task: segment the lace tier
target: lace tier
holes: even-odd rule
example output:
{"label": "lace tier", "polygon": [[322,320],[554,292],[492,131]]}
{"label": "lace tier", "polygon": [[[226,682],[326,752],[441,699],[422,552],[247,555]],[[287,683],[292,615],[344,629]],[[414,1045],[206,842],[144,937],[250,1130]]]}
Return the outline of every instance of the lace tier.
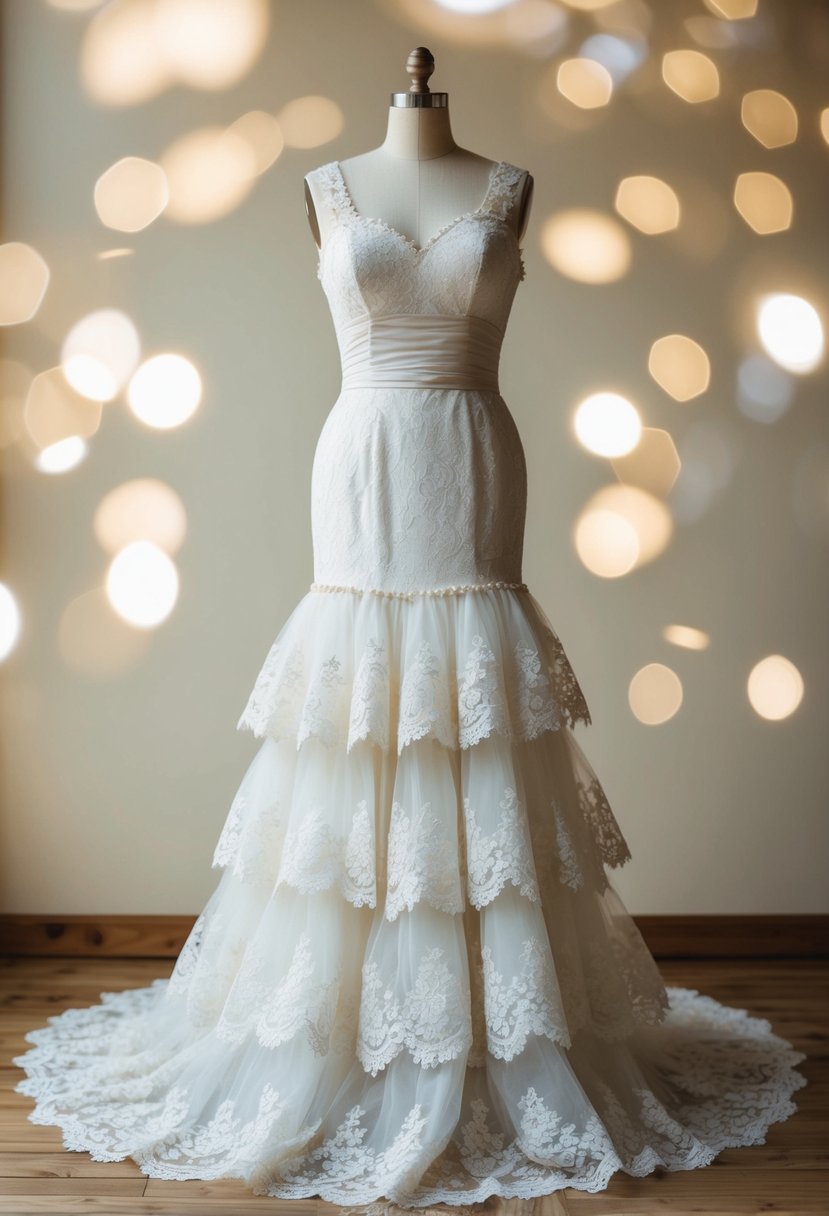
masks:
{"label": "lace tier", "polygon": [[384,597],[343,588],[339,595],[309,590],[283,624],[264,661],[236,727],[260,737],[292,738],[299,749],[310,738],[349,751],[364,739],[385,750],[392,746],[398,753],[418,739],[431,738],[448,748],[467,749],[494,734],[516,741],[530,741],[545,732],[592,721],[585,697],[558,636],[533,595],[513,588],[490,589],[479,594]]}

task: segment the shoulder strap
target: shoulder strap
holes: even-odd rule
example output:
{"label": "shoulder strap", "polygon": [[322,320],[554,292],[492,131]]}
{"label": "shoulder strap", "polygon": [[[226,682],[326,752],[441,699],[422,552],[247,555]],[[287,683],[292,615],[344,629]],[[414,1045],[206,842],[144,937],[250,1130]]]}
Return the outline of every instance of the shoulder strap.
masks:
{"label": "shoulder strap", "polygon": [[489,192],[488,209],[502,219],[507,220],[515,210],[522,193],[524,181],[528,175],[528,171],[505,161],[500,163],[494,170]]}
{"label": "shoulder strap", "polygon": [[317,216],[321,229],[326,230],[331,223],[346,216],[350,209],[346,187],[336,161],[331,161],[310,171],[306,176],[316,188],[316,196],[325,212],[325,216]]}

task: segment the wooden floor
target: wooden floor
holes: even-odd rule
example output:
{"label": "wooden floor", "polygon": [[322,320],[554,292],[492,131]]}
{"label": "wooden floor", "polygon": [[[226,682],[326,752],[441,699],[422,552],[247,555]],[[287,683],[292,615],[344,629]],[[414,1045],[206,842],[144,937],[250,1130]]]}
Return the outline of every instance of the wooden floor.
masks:
{"label": "wooden floor", "polygon": [[[605,1192],[594,1195],[568,1189],[537,1201],[491,1201],[470,1210],[514,1216],[598,1216],[703,1213],[723,1216],[727,1213],[829,1214],[829,1049],[826,963],[806,960],[776,961],[662,961],[660,967],[667,983],[690,987],[770,1020],[774,1030],[808,1055],[800,1069],[810,1082],[794,1094],[798,1113],[771,1127],[765,1145],[726,1150],[705,1169],[653,1174],[640,1180],[616,1174]],[[267,1211],[275,1216],[319,1216],[341,1210],[320,1200],[282,1201],[255,1195],[239,1182],[166,1181],[144,1177],[133,1161],[96,1163],[85,1153],[63,1151],[59,1128],[32,1125],[26,1117],[34,1101],[12,1090],[24,1073],[10,1059],[26,1050],[24,1032],[44,1023],[47,1015],[97,1001],[100,991],[142,986],[171,971],[172,963],[149,960],[11,958],[0,960],[0,1213],[21,1216],[37,1213],[89,1213],[98,1216],[196,1216],[240,1216]],[[459,1216],[465,1209],[443,1209]]]}

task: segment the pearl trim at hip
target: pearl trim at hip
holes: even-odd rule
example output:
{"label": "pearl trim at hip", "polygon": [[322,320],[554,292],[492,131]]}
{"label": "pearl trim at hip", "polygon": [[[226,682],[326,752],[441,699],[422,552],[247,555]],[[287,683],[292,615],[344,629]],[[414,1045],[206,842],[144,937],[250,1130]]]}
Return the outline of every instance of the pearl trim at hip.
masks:
{"label": "pearl trim at hip", "polygon": [[520,591],[529,591],[526,583],[509,582],[501,580],[475,584],[465,584],[411,591],[398,591],[370,587],[362,588],[354,586],[312,583],[310,587],[310,591],[329,592],[350,592],[356,594],[369,594],[412,600],[417,596],[444,596],[464,593],[506,589]]}

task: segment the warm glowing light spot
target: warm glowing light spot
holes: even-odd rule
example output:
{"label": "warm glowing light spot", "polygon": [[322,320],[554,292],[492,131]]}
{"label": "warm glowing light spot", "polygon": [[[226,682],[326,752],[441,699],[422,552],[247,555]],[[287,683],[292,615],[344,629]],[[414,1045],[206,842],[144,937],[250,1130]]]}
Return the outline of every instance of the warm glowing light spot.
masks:
{"label": "warm glowing light spot", "polygon": [[708,357],[702,346],[688,336],[671,333],[654,342],[651,348],[648,361],[648,369],[654,380],[671,396],[678,401],[687,401],[707,390],[710,380],[710,365]]}
{"label": "warm glowing light spot", "polygon": [[815,308],[807,301],[796,295],[782,293],[766,296],[760,301],[757,312],[757,332],[763,346],[772,359],[786,370],[801,374],[810,372],[821,362],[824,349],[824,336],[821,320]]}
{"label": "warm glowing light spot", "polygon": [[108,227],[119,231],[136,232],[145,228],[162,213],[170,196],[165,174],[160,165],[145,159],[131,156],[123,158],[115,163],[98,178],[94,188],[94,204],[101,222]]}
{"label": "warm glowing light spot", "polygon": [[250,70],[265,46],[268,32],[269,5],[263,0],[211,0],[207,4],[202,0],[156,0],[155,33],[162,56],[169,70],[182,81],[194,87],[211,90],[221,90],[239,82]]}
{"label": "warm glowing light spot", "polygon": [[643,233],[653,235],[672,230],[678,226],[680,217],[680,204],[675,192],[667,183],[655,177],[644,175],[625,178],[619,184],[615,200],[615,208],[620,215]]}
{"label": "warm glowing light spot", "polygon": [[568,17],[566,12],[542,0],[524,0],[519,4],[511,3],[505,9],[501,36],[505,42],[526,48],[532,53],[542,48],[546,59],[554,54],[564,41],[567,35]]}
{"label": "warm glowing light spot", "polygon": [[662,636],[669,642],[680,647],[693,650],[705,650],[710,644],[710,635],[704,631],[693,627],[676,624],[665,626]]}
{"label": "warm glowing light spot", "polygon": [[609,6],[610,5],[616,3],[616,0],[564,0],[568,7],[575,10],[587,12],[593,12]]}
{"label": "warm glowing light spot", "polygon": [[0,325],[20,324],[29,320],[37,313],[46,291],[50,276],[48,266],[37,250],[24,242],[10,242],[0,245]]}
{"label": "warm glowing light spot", "polygon": [[636,530],[628,520],[613,511],[599,508],[585,511],[577,522],[574,537],[576,552],[586,568],[599,577],[614,578],[628,573],[636,566],[639,553],[639,544]]}
{"label": "warm glowing light spot", "polygon": [[103,588],[96,588],[73,599],[63,611],[58,628],[58,650],[67,667],[94,679],[106,679],[131,667],[145,651],[150,641],[150,635],[146,630],[132,628],[113,611]]}
{"label": "warm glowing light spot", "polygon": [[134,415],[147,425],[159,429],[169,429],[180,425],[190,418],[200,403],[202,394],[201,378],[193,364],[183,356],[173,353],[163,353],[146,360],[136,371],[129,383],[127,394],[128,404]]}
{"label": "warm glowing light spot", "polygon": [[246,139],[225,128],[219,126],[198,129],[183,136],[170,145],[160,159],[168,182],[170,195],[166,213],[173,220],[190,224],[211,222],[231,212],[250,193],[258,173],[257,155]]}
{"label": "warm glowing light spot", "polygon": [[611,392],[598,392],[587,397],[577,406],[573,421],[575,433],[584,447],[598,455],[610,457],[624,454],[631,451],[638,443],[642,429],[640,416],[633,404],[621,395]]}
{"label": "warm glowing light spot", "polygon": [[734,201],[737,210],[749,226],[759,234],[775,233],[788,229],[792,221],[793,205],[791,193],[783,181],[774,175],[766,172],[750,172],[739,175],[735,186]]}
{"label": "warm glowing light spot", "polygon": [[751,670],[747,683],[747,693],[751,706],[759,716],[768,720],[781,720],[791,715],[800,704],[804,693],[804,681],[798,668],[783,655],[773,654],[759,661]]}
{"label": "warm glowing light spot", "polygon": [[314,148],[332,140],[340,134],[344,126],[344,117],[340,106],[327,96],[309,95],[292,100],[282,107],[277,116],[287,146],[298,148]]}
{"label": "warm glowing light spot", "polygon": [[829,107],[823,110],[820,115],[820,131],[825,141],[829,144]]}
{"label": "warm glowing light spot", "polygon": [[744,415],[755,421],[766,423],[776,422],[788,409],[794,397],[794,382],[792,376],[761,352],[754,352],[746,357],[740,364],[737,375],[738,391],[737,399],[738,407]]}
{"label": "warm glowing light spot", "polygon": [[255,162],[257,175],[263,173],[278,159],[284,148],[284,139],[280,124],[275,116],[264,111],[248,111],[229,126],[228,132],[246,142],[251,150]]}
{"label": "warm glowing light spot", "polygon": [[600,33],[592,35],[585,40],[580,49],[582,57],[588,61],[594,61],[606,69],[614,86],[626,79],[645,59],[647,52],[647,44],[643,38],[623,38],[610,34]]}
{"label": "warm glowing light spot", "polygon": [[589,58],[573,58],[563,61],[559,66],[556,78],[557,86],[561,94],[573,104],[583,109],[597,108],[606,105],[610,100],[613,89],[613,83],[610,73],[603,65]]}
{"label": "warm glowing light spot", "polygon": [[574,541],[577,554],[587,569],[602,577],[618,577],[658,556],[666,547],[672,534],[673,524],[670,513],[663,502],[643,489],[628,485],[609,485],[597,491],[584,507],[576,522]]}
{"label": "warm glowing light spot", "polygon": [[668,432],[659,428],[644,427],[637,445],[630,453],[611,459],[612,468],[622,483],[638,487],[652,494],[663,498],[667,496],[679,474],[681,465],[675,443]]}
{"label": "warm glowing light spot", "polygon": [[744,94],[741,106],[741,118],[746,130],[767,148],[774,148],[792,143],[797,138],[798,126],[797,113],[792,103],[780,93],[769,89],[760,89]]}
{"label": "warm glowing light spot", "polygon": [[449,11],[469,15],[479,15],[493,12],[506,7],[514,0],[435,0],[438,6]]}
{"label": "warm glowing light spot", "polygon": [[631,259],[630,242],[626,232],[616,220],[598,211],[577,209],[562,212],[549,218],[543,226],[541,236],[542,249],[550,264],[561,273],[577,281],[594,284],[611,282],[620,278],[628,271]]}
{"label": "warm glowing light spot", "polygon": [[21,630],[21,618],[16,599],[6,584],[0,583],[0,661],[4,660],[16,645]]}
{"label": "warm glowing light spot", "polygon": [[109,601],[119,616],[133,626],[146,629],[155,626],[168,617],[177,600],[179,587],[178,572],[172,560],[158,547],[148,541],[140,540],[128,545],[116,555],[110,564],[106,578],[106,588]]}
{"label": "warm glowing light spot", "polygon": [[63,342],[61,353],[61,364],[68,383],[80,394],[96,401],[108,401],[116,396],[134,370],[140,357],[140,342],[136,328],[128,316],[117,309],[101,309],[89,314],[74,325]]}
{"label": "warm glowing light spot", "polygon": [[47,0],[48,4],[55,9],[73,12],[78,12],[89,11],[103,3],[103,0]]}
{"label": "warm glowing light spot", "polygon": [[33,377],[27,389],[23,416],[26,429],[34,443],[41,449],[51,448],[65,440],[75,437],[85,438],[94,435],[99,427],[102,414],[102,404],[78,393],[68,384],[60,366],[46,370]]}
{"label": "warm glowing light spot", "polygon": [[757,13],[758,0],[704,0],[705,5],[716,15],[726,20],[739,20],[753,17]]}
{"label": "warm glowing light spot", "polygon": [[151,0],[120,0],[119,4],[108,4],[93,16],[85,31],[80,54],[80,73],[83,85],[92,99],[105,105],[124,106],[140,104],[156,96],[174,81],[156,36],[157,5]]}
{"label": "warm glowing light spot", "polygon": [[669,52],[664,55],[662,63],[662,76],[669,88],[681,98],[690,103],[701,103],[717,97],[720,89],[718,71],[712,60],[699,51],[684,49]]}
{"label": "warm glowing light spot", "polygon": [[94,517],[94,528],[97,539],[105,550],[113,554],[135,540],[149,540],[169,555],[175,553],[185,538],[187,527],[186,512],[180,498],[172,488],[160,481],[152,479],[135,479],[121,484],[106,494],[99,504]]}
{"label": "warm glowing light spot", "polygon": [[629,703],[634,716],[645,725],[659,725],[669,720],[678,712],[683,700],[682,684],[675,672],[664,664],[654,662],[642,667],[634,676],[630,682],[628,690]]}
{"label": "warm glowing light spot", "polygon": [[39,471],[49,474],[57,474],[65,472],[77,466],[88,454],[88,446],[80,436],[70,436],[46,447],[37,456],[35,464]]}

